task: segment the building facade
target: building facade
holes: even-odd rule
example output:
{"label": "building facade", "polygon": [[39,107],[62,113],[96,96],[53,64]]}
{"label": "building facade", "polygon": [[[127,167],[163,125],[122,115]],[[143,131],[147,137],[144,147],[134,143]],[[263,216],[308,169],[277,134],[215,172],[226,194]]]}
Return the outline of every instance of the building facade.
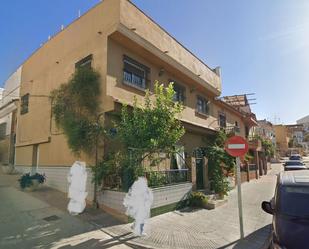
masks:
{"label": "building facade", "polygon": [[278,152],[280,156],[284,157],[288,155],[290,137],[289,131],[285,125],[274,125],[274,127],[276,138],[277,152]]}
{"label": "building facade", "polygon": [[17,116],[19,101],[19,90],[21,81],[21,77],[22,67],[19,67],[7,80],[4,85],[0,107],[0,160],[3,165],[14,165],[15,161],[15,146],[17,123]]}
{"label": "building facade", "polygon": [[[46,184],[67,193],[67,176],[70,166],[77,160],[83,160],[89,166],[94,164],[95,157],[82,154],[79,158],[70,152],[64,133],[55,126],[51,108],[50,93],[62,84],[68,81],[78,66],[90,66],[100,73],[101,79],[101,105],[102,119],[107,130],[112,123],[116,113],[118,113],[123,103],[131,105],[135,95],[139,102],[143,102],[147,88],[153,93],[155,80],[166,85],[170,82],[174,82],[175,100],[183,102],[185,109],[180,117],[186,132],[178,144],[183,147],[186,159],[192,157],[197,149],[205,146],[205,139],[219,130],[233,131],[237,134],[246,138],[248,127],[254,124],[253,114],[248,115],[218,98],[221,93],[221,77],[219,68],[211,69],[204,63],[184,47],[180,43],[129,1],[125,0],[106,0],[101,2],[67,27],[52,37],[36,51],[24,62],[20,75],[20,101],[17,116],[15,168],[21,172],[40,172],[46,174],[47,180]],[[183,191],[188,191],[188,186],[207,187],[206,167],[204,162],[200,164],[196,163],[196,170],[192,171],[193,183],[182,187]],[[94,192],[90,167],[87,183],[88,200],[92,200]],[[107,142],[99,150],[102,155],[108,153],[114,145]],[[104,204],[107,209],[117,209],[120,203],[114,204],[111,196],[111,200]],[[175,195],[168,193],[167,201],[170,197],[174,200]],[[105,192],[106,195],[119,196]]]}

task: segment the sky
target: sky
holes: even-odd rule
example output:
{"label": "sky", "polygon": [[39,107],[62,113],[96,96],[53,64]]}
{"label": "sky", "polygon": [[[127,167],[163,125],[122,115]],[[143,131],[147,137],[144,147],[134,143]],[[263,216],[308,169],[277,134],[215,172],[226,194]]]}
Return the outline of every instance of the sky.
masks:
{"label": "sky", "polygon": [[[309,113],[309,0],[303,0],[192,0],[132,0],[135,4],[210,67],[220,66],[222,70],[222,96],[246,93],[255,93],[252,108],[258,119],[266,119],[275,123],[291,124]],[[78,17],[79,9],[82,14],[96,4],[100,0],[29,0],[25,1],[15,0],[5,0],[1,2],[0,15],[0,85],[3,85],[5,81],[41,43],[46,42],[48,36],[58,32],[62,24],[66,26]]]}

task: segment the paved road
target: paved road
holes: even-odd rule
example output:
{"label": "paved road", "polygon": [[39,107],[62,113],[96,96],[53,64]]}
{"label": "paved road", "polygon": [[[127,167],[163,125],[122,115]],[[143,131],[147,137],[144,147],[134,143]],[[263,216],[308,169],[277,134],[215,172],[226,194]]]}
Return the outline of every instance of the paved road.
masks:
{"label": "paved road", "polygon": [[[254,180],[249,183],[242,184],[243,200],[244,222],[245,239],[239,242],[239,224],[237,200],[237,193],[234,189],[229,195],[227,204],[214,210],[198,210],[194,212],[172,212],[155,217],[151,219],[146,229],[149,236],[144,238],[138,238],[131,240],[131,242],[151,248],[190,248],[194,249],[235,248],[239,249],[243,248],[258,249],[263,248],[264,244],[270,233],[270,225],[272,217],[261,210],[260,206],[263,200],[268,200],[273,197],[276,179],[276,174],[281,171],[281,164],[273,164],[272,169],[267,176],[263,176],[258,180]],[[106,228],[110,234],[119,236],[127,234],[130,230],[130,225],[120,225]],[[124,237],[131,237],[129,235]]]}
{"label": "paved road", "polygon": [[[79,248],[100,248],[125,249],[134,247],[126,245],[125,241],[120,241],[112,237],[105,233],[96,226],[78,217],[72,217],[66,211],[56,207],[59,203],[52,205],[45,201],[46,196],[44,192],[31,193],[23,192],[18,189],[16,180],[18,176],[13,176],[3,175],[0,169],[0,248],[3,249],[60,249]],[[57,219],[51,220],[45,220],[43,219],[52,216]],[[41,195],[42,198],[36,198],[35,195]],[[49,194],[54,192],[49,189]]]}

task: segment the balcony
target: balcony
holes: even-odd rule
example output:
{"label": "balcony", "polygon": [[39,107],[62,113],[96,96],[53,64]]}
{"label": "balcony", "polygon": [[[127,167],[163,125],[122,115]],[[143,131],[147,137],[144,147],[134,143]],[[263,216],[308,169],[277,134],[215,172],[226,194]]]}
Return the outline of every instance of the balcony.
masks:
{"label": "balcony", "polygon": [[226,134],[234,134],[236,135],[240,133],[240,128],[237,126],[227,126],[225,127],[217,127],[216,129],[217,131],[224,130]]}
{"label": "balcony", "polygon": [[249,145],[249,149],[260,151],[262,150],[262,144],[261,140],[256,137],[252,136],[249,136],[247,139]]}

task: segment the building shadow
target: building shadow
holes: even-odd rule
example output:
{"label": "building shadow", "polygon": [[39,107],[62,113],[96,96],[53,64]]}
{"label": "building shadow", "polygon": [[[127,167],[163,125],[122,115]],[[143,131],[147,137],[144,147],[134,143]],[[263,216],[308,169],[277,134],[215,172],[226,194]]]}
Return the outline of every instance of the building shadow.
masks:
{"label": "building shadow", "polygon": [[126,236],[133,235],[132,233],[124,233],[124,234],[117,236],[113,236],[109,239],[102,240],[100,239],[96,239],[92,238],[88,240],[75,245],[66,245],[58,247],[56,248],[63,249],[86,249],[84,248],[91,249],[97,249],[95,248],[105,249],[115,247],[113,246],[125,245],[130,246],[128,247],[137,249],[142,247],[133,245],[129,242],[133,239],[137,238],[137,236],[132,236],[128,237]]}
{"label": "building shadow", "polygon": [[271,232],[271,225],[269,224],[259,229],[248,235],[243,239],[240,239],[230,243],[216,249],[263,249],[267,249],[269,248]]}

